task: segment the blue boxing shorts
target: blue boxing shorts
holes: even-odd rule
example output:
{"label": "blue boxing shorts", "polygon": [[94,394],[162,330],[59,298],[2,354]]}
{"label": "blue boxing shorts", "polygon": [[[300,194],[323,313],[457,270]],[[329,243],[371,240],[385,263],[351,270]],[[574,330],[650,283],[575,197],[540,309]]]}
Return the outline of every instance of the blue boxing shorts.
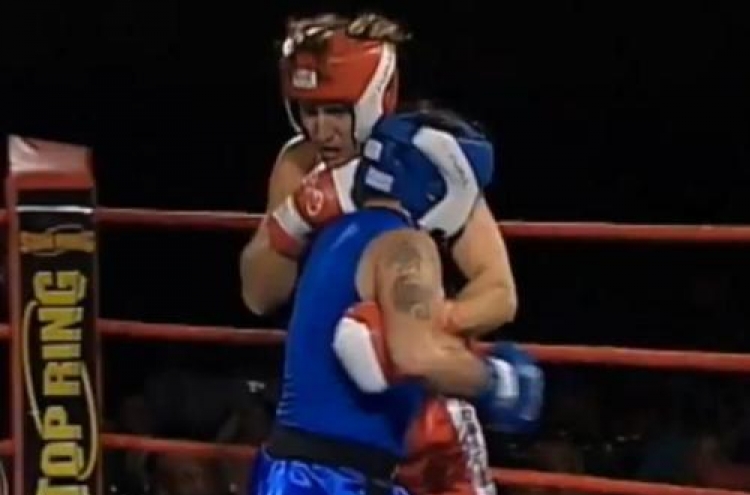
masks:
{"label": "blue boxing shorts", "polygon": [[396,468],[399,460],[388,454],[378,450],[344,441],[334,440],[287,427],[276,426],[267,445],[260,450],[254,461],[247,495],[408,495],[407,491],[393,481]]}

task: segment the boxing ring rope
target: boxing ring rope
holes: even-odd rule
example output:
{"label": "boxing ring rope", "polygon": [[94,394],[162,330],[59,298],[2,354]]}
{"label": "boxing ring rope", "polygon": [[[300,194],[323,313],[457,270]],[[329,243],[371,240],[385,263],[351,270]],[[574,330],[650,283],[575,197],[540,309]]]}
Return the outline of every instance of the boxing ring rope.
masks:
{"label": "boxing ring rope", "polygon": [[[598,222],[543,222],[503,221],[498,223],[505,237],[512,239],[620,241],[647,242],[671,242],[716,244],[721,243],[750,243],[750,226],[736,225],[669,225],[621,224]],[[227,212],[160,210],[117,208],[99,208],[96,213],[96,220],[105,225],[125,227],[162,228],[201,230],[224,230],[248,232],[258,227],[262,219],[262,215],[239,212]]]}
{"label": "boxing ring rope", "polygon": [[[600,223],[551,223],[501,222],[499,226],[507,238],[585,241],[673,242],[701,244],[714,243],[750,243],[750,226],[674,225],[631,225]],[[608,347],[526,344],[527,348],[543,362],[557,364],[601,365],[646,368],[692,370],[711,372],[750,373],[750,355],[693,351],[672,351]],[[223,344],[228,345],[277,345],[283,343],[284,331],[269,329],[245,329],[174,324],[160,324],[99,318],[93,322],[95,332],[106,338]],[[566,489],[590,493],[644,495],[737,495],[750,493],[728,490],[669,485],[546,472],[493,468],[493,474],[497,482],[506,485]],[[161,211],[141,209],[96,208],[94,214],[95,222],[103,226],[153,228],[184,228],[208,230],[230,230],[248,233],[259,225],[262,216],[231,212]],[[200,457],[250,459],[256,451],[254,447],[212,444],[180,440],[169,440],[101,432],[98,437],[103,448],[117,450],[134,450],[156,453],[180,452]],[[15,439],[0,440],[0,457],[16,457],[21,447],[15,443]],[[0,223],[12,223],[8,211],[0,210]],[[0,327],[0,340],[7,340],[10,335],[8,326]]]}
{"label": "boxing ring rope", "polygon": [[[750,355],[737,353],[645,349],[604,346],[528,344],[522,346],[541,361],[550,364],[562,364],[595,365],[670,370],[739,373],[750,373]],[[98,319],[97,330],[103,336],[111,339],[234,345],[277,345],[283,343],[286,332],[276,329],[247,329],[231,327],[198,326],[168,323],[151,323],[127,320]],[[0,340],[9,339],[9,328],[0,325]],[[479,344],[486,348],[488,344]]]}
{"label": "boxing ring rope", "polygon": [[[562,240],[593,241],[672,242],[707,244],[740,243],[750,243],[750,226],[738,225],[682,225],[666,224],[662,225],[591,222],[546,222],[502,221],[497,224],[504,236],[511,239]],[[249,232],[257,228],[262,220],[262,215],[241,212],[221,211],[159,210],[137,208],[119,208],[99,207],[94,214],[97,221],[101,225],[125,228],[216,230]],[[7,223],[7,212],[0,209],[0,225]]]}

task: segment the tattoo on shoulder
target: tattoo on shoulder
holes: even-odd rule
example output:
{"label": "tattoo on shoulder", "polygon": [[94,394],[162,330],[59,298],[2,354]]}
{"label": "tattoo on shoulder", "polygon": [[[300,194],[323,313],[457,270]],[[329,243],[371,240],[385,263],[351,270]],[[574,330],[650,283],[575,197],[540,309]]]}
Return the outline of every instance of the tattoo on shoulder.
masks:
{"label": "tattoo on shoulder", "polygon": [[390,289],[391,300],[396,310],[408,314],[417,319],[426,320],[432,318],[431,303],[438,288],[432,286],[422,278],[422,273],[425,268],[430,269],[428,265],[434,261],[408,240],[404,240],[395,244],[387,260],[388,266],[397,273]]}

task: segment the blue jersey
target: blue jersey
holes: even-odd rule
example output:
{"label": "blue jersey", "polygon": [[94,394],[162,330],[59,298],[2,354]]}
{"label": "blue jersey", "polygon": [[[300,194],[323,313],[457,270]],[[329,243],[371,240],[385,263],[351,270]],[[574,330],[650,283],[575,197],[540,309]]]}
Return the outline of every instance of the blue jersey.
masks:
{"label": "blue jersey", "polygon": [[405,455],[405,437],[411,421],[424,401],[425,390],[415,383],[397,385],[380,394],[366,394],[360,391],[340,364],[332,348],[335,328],[347,309],[360,301],[356,286],[356,276],[360,260],[369,243],[381,234],[410,226],[407,220],[395,211],[380,208],[363,210],[344,216],[322,230],[314,241],[300,276],[287,338],[282,393],[277,412],[277,422],[282,425],[337,439],[375,447],[400,457]]}

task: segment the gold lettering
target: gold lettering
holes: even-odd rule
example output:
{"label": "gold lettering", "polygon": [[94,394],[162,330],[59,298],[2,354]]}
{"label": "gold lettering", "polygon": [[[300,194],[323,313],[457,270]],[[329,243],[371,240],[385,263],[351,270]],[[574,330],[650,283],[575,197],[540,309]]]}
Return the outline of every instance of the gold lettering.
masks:
{"label": "gold lettering", "polygon": [[79,425],[69,424],[68,415],[64,407],[58,406],[50,406],[44,411],[42,436],[45,441],[72,440],[80,440],[82,437],[82,429]]}
{"label": "gold lettering", "polygon": [[40,467],[44,475],[51,478],[75,478],[84,467],[83,450],[79,445],[74,442],[51,442],[45,444],[42,449],[41,456],[41,463]]}
{"label": "gold lettering", "polygon": [[80,323],[83,318],[83,309],[79,307],[43,307],[38,310],[38,317],[41,323],[46,324],[42,327],[41,336],[43,342],[56,341],[79,341],[81,338],[81,330],[78,328],[68,328]]}
{"label": "gold lettering", "polygon": [[43,373],[43,395],[48,396],[77,396],[81,395],[81,387],[80,382],[82,363],[78,361],[76,362],[50,362],[46,363]]}
{"label": "gold lettering", "polygon": [[42,306],[74,306],[83,298],[86,292],[87,278],[78,271],[58,271],[56,272],[42,271],[35,274],[33,280],[34,293],[36,298]]}
{"label": "gold lettering", "polygon": [[89,252],[93,252],[95,243],[94,233],[91,231],[83,231],[85,232],[71,233],[59,233],[55,235],[55,246],[59,249],[63,250]]}
{"label": "gold lettering", "polygon": [[83,231],[79,232],[21,232],[20,237],[21,253],[44,253],[53,254],[65,251],[74,251],[90,253],[95,250],[96,239],[93,231]]}
{"label": "gold lettering", "polygon": [[[79,418],[79,409],[76,405],[70,409],[61,404],[55,404],[56,397],[74,397],[88,401],[94,398],[84,396],[82,377],[86,369],[82,354],[84,309],[80,305],[87,294],[88,278],[78,271],[45,271],[34,273],[32,281],[33,294],[39,304],[35,312],[37,326],[35,330],[42,344],[38,349],[39,366],[43,366],[39,393],[43,400],[39,435],[42,442],[39,463],[42,476],[37,480],[35,495],[89,495],[89,485],[82,478],[85,473],[88,455],[92,455],[91,463],[95,462],[96,452],[89,452],[84,443],[84,428],[97,418]],[[54,234],[53,246],[43,236],[27,237],[28,245],[41,250],[86,250],[89,242],[93,250],[93,234],[66,233]]]}
{"label": "gold lettering", "polygon": [[60,486],[50,485],[47,479],[40,479],[36,491],[36,495],[88,495],[89,491],[88,487],[84,485],[64,485]]}
{"label": "gold lettering", "polygon": [[45,360],[72,360],[81,358],[81,345],[77,344],[48,344],[43,346],[42,351],[42,358]]}
{"label": "gold lettering", "polygon": [[26,253],[30,252],[49,251],[54,248],[54,240],[51,234],[45,233],[21,232],[20,236],[21,246],[21,252]]}

